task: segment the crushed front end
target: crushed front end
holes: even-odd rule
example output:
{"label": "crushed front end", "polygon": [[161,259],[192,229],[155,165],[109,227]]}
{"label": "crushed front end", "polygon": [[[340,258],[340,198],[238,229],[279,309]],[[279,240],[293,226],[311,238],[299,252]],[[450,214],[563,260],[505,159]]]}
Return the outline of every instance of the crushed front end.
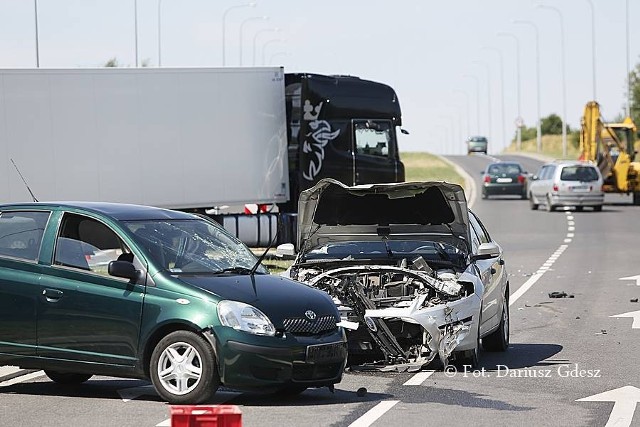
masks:
{"label": "crushed front end", "polygon": [[347,330],[350,365],[370,364],[414,366],[418,368],[428,364],[437,357],[445,366],[453,352],[473,348],[477,340],[478,323],[481,301],[476,289],[481,283],[475,276],[450,269],[432,270],[421,256],[409,261],[404,259],[393,265],[359,263],[346,266],[344,262],[305,265],[291,271],[294,278],[329,293],[338,307],[343,323]]}

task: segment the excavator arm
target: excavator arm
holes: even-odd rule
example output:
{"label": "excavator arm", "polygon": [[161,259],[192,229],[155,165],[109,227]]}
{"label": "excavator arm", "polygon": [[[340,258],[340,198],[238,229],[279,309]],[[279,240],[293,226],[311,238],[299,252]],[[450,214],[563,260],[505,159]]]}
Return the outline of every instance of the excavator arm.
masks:
{"label": "excavator arm", "polygon": [[[605,123],[602,119],[599,103],[590,100],[585,107],[581,123],[580,146],[580,159],[591,161],[597,164],[604,179],[604,190],[608,192],[615,192],[634,193],[634,204],[640,203],[640,181],[638,175],[640,164],[632,162],[633,158],[633,137],[637,129],[629,117],[622,123]],[[626,135],[626,144],[622,141],[616,130]]]}

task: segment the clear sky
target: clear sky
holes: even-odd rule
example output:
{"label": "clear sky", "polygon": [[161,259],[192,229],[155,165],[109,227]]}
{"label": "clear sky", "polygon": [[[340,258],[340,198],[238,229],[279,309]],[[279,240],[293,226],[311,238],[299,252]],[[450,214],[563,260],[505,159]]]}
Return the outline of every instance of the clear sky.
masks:
{"label": "clear sky", "polygon": [[[397,90],[403,111],[403,122],[410,135],[402,135],[400,150],[462,154],[467,133],[487,135],[496,153],[515,132],[514,121],[517,116],[516,42],[511,36],[498,36],[499,32],[511,33],[519,39],[521,64],[521,114],[527,126],[534,126],[537,116],[535,34],[531,26],[513,23],[514,19],[533,22],[540,30],[540,112],[543,117],[551,113],[562,115],[562,70],[560,19],[554,10],[537,8],[538,0],[321,0],[256,0],[256,7],[228,8],[249,3],[236,0],[161,0],[162,66],[222,66],[223,15],[226,11],[226,66],[238,66],[242,50],[242,66],[261,65],[283,65],[286,71],[353,75],[389,84]],[[38,0],[40,67],[96,67],[115,57],[122,66],[135,66],[135,0]],[[640,0],[594,0],[595,9],[596,60],[596,95],[606,119],[612,119],[624,111],[626,68],[625,6],[628,1],[631,21],[630,54],[632,68],[640,59]],[[573,128],[578,127],[584,104],[593,98],[591,9],[588,0],[545,0],[541,3],[559,9],[563,17],[565,30],[567,114],[566,120]],[[35,67],[34,0],[0,0],[0,67],[21,68]],[[158,0],[138,0],[138,61],[158,66]],[[502,88],[504,84],[505,133],[502,124]],[[498,49],[504,59],[504,82],[501,77]],[[480,111],[479,129],[477,102],[478,87]],[[268,20],[247,18],[267,16]]]}

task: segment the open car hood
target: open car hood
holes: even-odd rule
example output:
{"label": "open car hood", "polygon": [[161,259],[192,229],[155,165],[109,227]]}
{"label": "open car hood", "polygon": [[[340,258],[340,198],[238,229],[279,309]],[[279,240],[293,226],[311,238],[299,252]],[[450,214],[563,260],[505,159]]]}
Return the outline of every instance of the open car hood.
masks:
{"label": "open car hood", "polygon": [[321,180],[313,187],[300,193],[298,209],[298,249],[303,256],[310,249],[332,242],[357,241],[380,241],[384,238],[391,240],[425,240],[438,241],[456,246],[466,253],[470,253],[470,243],[468,209],[463,189],[460,185],[443,182],[416,182],[362,185],[349,187],[336,180],[326,178]]}

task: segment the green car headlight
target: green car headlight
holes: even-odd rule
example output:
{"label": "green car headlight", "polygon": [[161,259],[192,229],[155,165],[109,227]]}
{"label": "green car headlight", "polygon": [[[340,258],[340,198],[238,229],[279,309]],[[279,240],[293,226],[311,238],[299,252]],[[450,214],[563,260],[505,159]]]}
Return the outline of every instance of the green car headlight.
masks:
{"label": "green car headlight", "polygon": [[258,309],[248,304],[235,301],[223,300],[218,305],[218,316],[221,323],[224,326],[258,335],[275,336],[275,328],[269,318],[262,312]]}

